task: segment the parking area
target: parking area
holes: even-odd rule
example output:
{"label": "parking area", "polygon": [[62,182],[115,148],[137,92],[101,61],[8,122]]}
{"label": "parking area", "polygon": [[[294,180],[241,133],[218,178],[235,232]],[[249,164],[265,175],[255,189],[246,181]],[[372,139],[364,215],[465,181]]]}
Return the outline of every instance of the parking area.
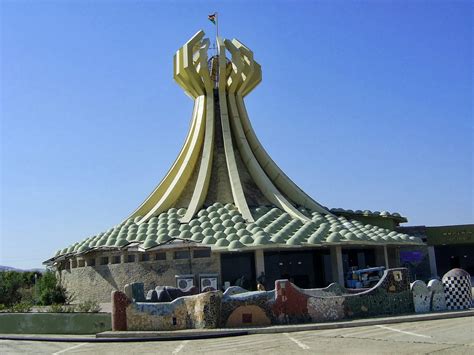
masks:
{"label": "parking area", "polygon": [[0,340],[0,354],[32,353],[41,354],[83,354],[87,353],[104,354],[115,354],[119,353],[136,354],[183,354],[206,353],[212,354],[259,353],[279,353],[283,354],[302,353],[377,354],[383,353],[394,354],[433,353],[474,354],[474,317],[459,318],[361,327],[339,329],[251,335],[226,338],[192,340],[131,343],[61,343]]}

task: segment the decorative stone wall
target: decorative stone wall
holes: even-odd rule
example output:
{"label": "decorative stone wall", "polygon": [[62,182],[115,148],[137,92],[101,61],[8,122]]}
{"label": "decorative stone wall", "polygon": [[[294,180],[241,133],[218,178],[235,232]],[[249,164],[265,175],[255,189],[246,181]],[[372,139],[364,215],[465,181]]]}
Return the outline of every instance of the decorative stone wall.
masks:
{"label": "decorative stone wall", "polygon": [[[162,303],[140,302],[131,302],[123,292],[117,291],[113,291],[112,296],[114,314],[112,314],[112,322],[113,330],[139,330],[143,331],[156,330],[175,330],[205,328],[219,328],[220,308],[222,292],[218,291],[211,291],[192,296],[186,296],[178,298],[171,302]],[[124,297],[128,299],[128,302],[123,302]]]}
{"label": "decorative stone wall", "polygon": [[[302,290],[287,280],[276,280],[274,290],[245,292],[240,288],[234,287],[224,293],[216,291],[178,298],[171,302],[156,303],[148,302],[132,302],[128,305],[115,292],[113,298],[115,312],[125,309],[127,330],[162,330],[213,327],[263,326],[273,324],[289,324],[309,322],[317,322],[382,315],[412,313],[414,309],[407,269],[388,269],[378,284],[371,289],[358,293],[349,293],[341,286],[334,284],[324,289]],[[129,298],[136,299],[145,293],[134,284],[128,287]],[[126,297],[124,292],[117,293]]]}
{"label": "decorative stone wall", "polygon": [[442,282],[439,280],[434,279],[429,281],[428,286],[429,291],[430,289],[431,295],[431,306],[430,310],[433,311],[442,311],[446,310],[446,300],[444,292],[444,288]]}
{"label": "decorative stone wall", "polygon": [[[60,271],[60,277],[62,285],[66,287],[68,293],[72,294],[74,303],[83,302],[87,300],[94,300],[98,302],[110,302],[111,292],[115,290],[124,290],[125,285],[137,281],[144,283],[145,289],[153,289],[157,286],[162,286],[167,285],[172,286],[176,286],[175,275],[184,274],[194,274],[198,283],[197,275],[207,273],[216,273],[220,275],[220,254],[212,253],[210,258],[192,258],[190,267],[189,259],[178,259],[172,260],[173,252],[167,252],[167,260],[140,261],[128,263],[88,266],[74,268]],[[100,254],[98,254],[96,259],[100,258]]]}
{"label": "decorative stone wall", "polygon": [[431,299],[432,293],[428,287],[424,282],[420,280],[416,280],[411,284],[410,288],[413,295],[413,299],[414,307],[416,313],[423,313],[431,311]]}

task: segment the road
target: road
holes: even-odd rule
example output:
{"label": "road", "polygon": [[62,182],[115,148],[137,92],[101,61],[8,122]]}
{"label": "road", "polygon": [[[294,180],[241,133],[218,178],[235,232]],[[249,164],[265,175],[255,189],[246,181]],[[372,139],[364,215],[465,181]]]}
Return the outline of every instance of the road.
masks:
{"label": "road", "polygon": [[32,353],[41,354],[131,354],[193,354],[197,353],[218,354],[289,354],[304,353],[323,354],[327,353],[348,354],[424,354],[429,353],[452,354],[474,354],[474,317],[370,326],[351,328],[271,334],[261,334],[224,338],[181,341],[148,342],[136,343],[65,343],[14,341],[0,340],[0,354]]}

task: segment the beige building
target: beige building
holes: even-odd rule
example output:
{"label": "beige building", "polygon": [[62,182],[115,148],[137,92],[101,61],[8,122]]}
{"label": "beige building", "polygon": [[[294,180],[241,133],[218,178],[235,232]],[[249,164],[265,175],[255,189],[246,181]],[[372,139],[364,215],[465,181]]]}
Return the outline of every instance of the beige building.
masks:
{"label": "beige building", "polygon": [[[143,203],[124,221],[110,229],[60,250],[45,263],[56,268],[68,290],[79,300],[92,299],[108,302],[111,291],[131,282],[144,282],[146,290],[159,285],[176,285],[176,275],[201,286],[205,279],[217,288],[237,283],[254,290],[258,279],[270,289],[277,278],[288,278],[301,287],[322,287],[334,281],[344,284],[344,274],[350,267],[383,266],[398,266],[400,250],[404,248],[424,248],[421,239],[396,231],[396,227],[407,219],[396,213],[330,209],[322,205],[304,192],[277,166],[260,143],[252,127],[243,99],[261,82],[262,72],[251,51],[239,41],[217,38],[217,55],[208,58],[209,41],[200,30],[174,55],[174,78],[194,103],[190,128],[182,149],[168,173]],[[279,137],[290,146],[293,137]]]}

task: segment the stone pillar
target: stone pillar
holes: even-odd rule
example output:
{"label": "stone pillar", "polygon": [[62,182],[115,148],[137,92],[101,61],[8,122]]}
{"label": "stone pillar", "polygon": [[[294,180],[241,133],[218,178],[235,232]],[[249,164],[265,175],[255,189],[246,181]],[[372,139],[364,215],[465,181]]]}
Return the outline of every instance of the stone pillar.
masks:
{"label": "stone pillar", "polygon": [[344,277],[344,273],[342,259],[342,251],[341,246],[331,246],[330,249],[332,276],[333,282],[338,282],[341,286],[345,286]]}
{"label": "stone pillar", "polygon": [[260,250],[255,250],[255,268],[257,280],[263,271],[264,274],[265,272],[264,253],[262,249],[258,249]]}
{"label": "stone pillar", "polygon": [[430,269],[431,276],[432,278],[436,278],[438,275],[437,271],[436,258],[435,253],[434,246],[428,246],[428,253]]}
{"label": "stone pillar", "polygon": [[384,258],[384,263],[387,270],[390,266],[389,266],[388,249],[386,245],[383,246]]}
{"label": "stone pillar", "polygon": [[125,252],[124,251],[121,255],[121,263],[123,264],[127,262],[127,255],[129,255]]}

